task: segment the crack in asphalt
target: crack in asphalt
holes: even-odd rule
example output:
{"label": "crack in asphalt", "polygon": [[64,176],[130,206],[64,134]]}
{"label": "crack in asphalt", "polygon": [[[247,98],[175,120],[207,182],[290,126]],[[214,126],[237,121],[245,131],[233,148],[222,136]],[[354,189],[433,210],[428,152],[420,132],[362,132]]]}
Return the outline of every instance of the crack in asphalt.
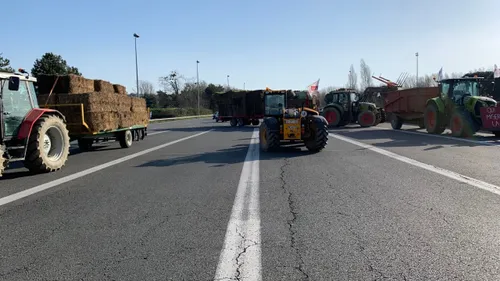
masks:
{"label": "crack in asphalt", "polygon": [[300,251],[297,247],[296,243],[296,236],[297,232],[294,228],[294,223],[296,222],[298,213],[295,206],[295,202],[293,199],[293,195],[291,191],[287,189],[286,185],[287,185],[285,178],[285,170],[290,164],[288,158],[285,158],[283,164],[280,168],[280,173],[281,187],[287,195],[287,199],[289,208],[289,212],[292,214],[292,219],[287,220],[288,228],[291,237],[290,241],[290,245],[293,250],[295,250],[296,256],[299,261],[298,266],[293,267],[303,275],[304,280],[309,280],[309,275],[304,269],[304,262]]}
{"label": "crack in asphalt", "polygon": [[[258,243],[249,239],[247,239],[243,233],[237,228],[236,227],[236,231],[238,235],[242,238],[241,242],[240,247],[244,249],[239,253],[238,254],[235,260],[237,266],[236,271],[237,274],[235,278],[237,281],[241,280],[241,268],[244,264],[244,262],[240,261],[240,258],[246,253],[249,248],[257,245]],[[246,246],[246,242],[250,242],[253,244],[247,245]]]}

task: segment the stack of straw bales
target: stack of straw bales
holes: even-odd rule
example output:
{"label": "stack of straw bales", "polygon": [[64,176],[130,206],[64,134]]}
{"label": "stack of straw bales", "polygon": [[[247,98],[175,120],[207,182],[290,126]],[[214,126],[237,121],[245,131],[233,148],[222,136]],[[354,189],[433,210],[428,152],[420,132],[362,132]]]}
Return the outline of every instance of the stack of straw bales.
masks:
{"label": "stack of straw bales", "polygon": [[[149,117],[147,113],[146,103],[145,99],[128,96],[125,87],[121,85],[115,84],[102,80],[93,80],[75,75],[68,75],[60,76],[51,95],[49,94],[56,80],[57,76],[51,75],[43,75],[38,77],[38,101],[40,106],[49,105],[76,105],[74,106],[60,106],[56,107],[66,118],[68,125],[81,123],[81,112],[79,104],[83,104],[85,121],[93,131],[103,131],[129,127],[135,125],[143,125],[148,123]],[[68,126],[71,132],[72,126]]]}

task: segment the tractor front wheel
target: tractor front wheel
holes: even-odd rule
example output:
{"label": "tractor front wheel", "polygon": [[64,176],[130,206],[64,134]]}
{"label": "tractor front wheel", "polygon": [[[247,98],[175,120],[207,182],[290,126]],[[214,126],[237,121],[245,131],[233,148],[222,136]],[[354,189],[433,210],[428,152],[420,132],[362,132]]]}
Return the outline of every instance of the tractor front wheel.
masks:
{"label": "tractor front wheel", "polygon": [[469,113],[459,111],[455,111],[452,115],[450,119],[450,127],[452,136],[457,137],[470,137],[474,135],[477,130],[474,128],[474,124],[470,117]]}
{"label": "tractor front wheel", "polygon": [[328,123],[328,125],[327,126],[331,128],[336,127],[338,127],[341,121],[341,116],[339,110],[333,107],[329,107],[331,108],[325,108],[323,112],[323,116],[324,116]]}
{"label": "tractor front wheel", "polygon": [[374,112],[370,111],[364,111],[359,114],[357,119],[358,123],[361,127],[367,127],[374,126],[376,122],[376,116]]}
{"label": "tractor front wheel", "polygon": [[259,130],[259,137],[260,147],[262,151],[266,152],[271,151],[277,149],[280,145],[279,127],[276,119],[272,118],[273,119],[265,119],[261,124]]}
{"label": "tractor front wheel", "polygon": [[34,125],[28,141],[28,144],[24,164],[31,172],[38,173],[51,172],[61,169],[65,164],[68,158],[70,143],[69,133],[63,120],[55,115],[46,116],[46,115],[40,118]]}
{"label": "tractor front wheel", "polygon": [[305,141],[305,145],[308,150],[312,152],[318,152],[324,149],[328,143],[328,129],[327,122],[325,118],[321,116],[312,116],[312,123],[310,126],[311,133],[311,137]]}

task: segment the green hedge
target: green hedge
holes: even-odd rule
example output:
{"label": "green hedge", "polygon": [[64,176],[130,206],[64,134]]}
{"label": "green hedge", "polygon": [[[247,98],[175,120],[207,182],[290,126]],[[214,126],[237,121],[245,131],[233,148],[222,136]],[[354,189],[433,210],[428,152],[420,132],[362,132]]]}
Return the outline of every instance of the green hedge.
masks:
{"label": "green hedge", "polygon": [[[198,114],[197,108],[151,108],[152,115],[152,119],[165,118],[177,117],[188,116],[193,116]],[[214,113],[210,109],[200,108],[200,115],[205,115]]]}

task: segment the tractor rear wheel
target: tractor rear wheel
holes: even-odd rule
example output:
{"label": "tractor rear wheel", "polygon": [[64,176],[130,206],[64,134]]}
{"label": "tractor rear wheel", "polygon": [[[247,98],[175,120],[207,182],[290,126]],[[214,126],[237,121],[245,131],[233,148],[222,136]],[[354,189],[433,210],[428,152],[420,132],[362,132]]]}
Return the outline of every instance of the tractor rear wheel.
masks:
{"label": "tractor rear wheel", "polygon": [[51,115],[45,115],[36,121],[34,125],[28,141],[26,154],[24,164],[31,172],[38,173],[51,172],[61,169],[65,164],[68,158],[70,143],[69,133],[63,120],[57,116]]}
{"label": "tractor rear wheel", "polygon": [[260,147],[262,151],[266,152],[274,150],[280,146],[280,141],[279,128],[278,121],[273,118],[266,118],[261,124],[259,130],[259,137]]}
{"label": "tractor rear wheel", "polygon": [[357,119],[358,123],[361,127],[368,127],[373,126],[376,122],[376,116],[374,112],[370,111],[364,111],[359,114]]}
{"label": "tractor rear wheel", "polygon": [[424,119],[425,127],[428,133],[433,134],[440,134],[444,132],[445,128],[444,121],[436,105],[432,104],[429,104],[426,108],[424,114]]}
{"label": "tractor rear wheel", "polygon": [[323,112],[323,116],[324,116],[328,123],[328,127],[332,128],[334,127],[338,127],[341,121],[341,116],[339,110],[333,107],[328,107],[330,108],[325,108]]}
{"label": "tractor rear wheel", "polygon": [[311,137],[305,141],[305,145],[308,150],[312,152],[318,152],[324,149],[328,143],[328,132],[327,121],[324,117],[320,116],[311,116],[312,122],[310,126],[311,133]]}
{"label": "tractor rear wheel", "polygon": [[0,178],[3,174],[3,173],[7,166],[7,160],[4,156],[5,152],[4,148],[1,144],[0,146]]}

